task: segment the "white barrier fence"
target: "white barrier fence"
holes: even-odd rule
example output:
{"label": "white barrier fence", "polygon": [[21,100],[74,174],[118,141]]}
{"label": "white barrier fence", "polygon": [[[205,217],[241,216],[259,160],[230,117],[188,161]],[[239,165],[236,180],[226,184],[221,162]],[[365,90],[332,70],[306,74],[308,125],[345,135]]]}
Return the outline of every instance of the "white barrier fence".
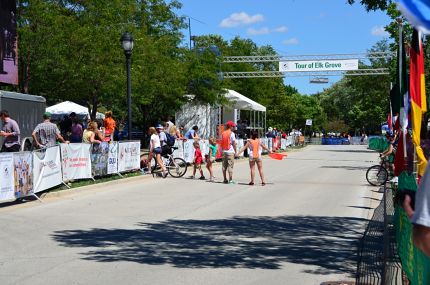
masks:
{"label": "white barrier fence", "polygon": [[123,142],[104,143],[91,145],[87,144],[63,144],[46,149],[30,152],[4,153],[0,153],[0,201],[3,201],[33,195],[37,193],[59,185],[70,180],[85,179],[111,174],[115,174],[140,169],[140,142],[129,141]]}

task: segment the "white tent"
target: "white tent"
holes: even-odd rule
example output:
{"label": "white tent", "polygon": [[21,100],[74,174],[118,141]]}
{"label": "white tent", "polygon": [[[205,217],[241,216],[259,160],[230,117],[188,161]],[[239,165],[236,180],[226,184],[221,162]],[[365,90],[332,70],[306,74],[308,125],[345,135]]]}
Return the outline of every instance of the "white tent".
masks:
{"label": "white tent", "polygon": [[[65,101],[60,103],[46,108],[46,111],[51,113],[52,115],[54,120],[57,119],[62,119],[64,115],[70,115],[70,113],[74,112],[80,117],[84,119],[85,118],[89,118],[89,115],[88,108],[80,105],[73,102],[67,101]],[[96,117],[96,119],[104,119],[104,114],[97,112]]]}
{"label": "white tent", "polygon": [[242,110],[255,111],[266,112],[266,107],[252,100],[237,92],[236,91],[227,89],[225,94],[224,95],[225,98],[229,101],[228,105],[233,108]]}

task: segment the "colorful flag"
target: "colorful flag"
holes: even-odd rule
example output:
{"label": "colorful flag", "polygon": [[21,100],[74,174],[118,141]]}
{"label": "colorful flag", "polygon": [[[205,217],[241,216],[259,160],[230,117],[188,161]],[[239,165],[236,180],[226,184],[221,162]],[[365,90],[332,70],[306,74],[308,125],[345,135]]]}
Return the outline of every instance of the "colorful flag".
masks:
{"label": "colorful flag", "polygon": [[427,106],[425,90],[424,63],[424,56],[422,48],[421,37],[420,33],[414,29],[413,34],[410,52],[410,85],[411,107],[412,135],[412,140],[415,146],[418,159],[418,174],[422,176],[426,167],[427,162],[420,144],[421,127],[423,114],[427,111]]}
{"label": "colorful flag", "polygon": [[430,34],[430,17],[429,19],[430,11],[430,2],[427,0],[399,0],[399,7],[403,14],[411,24],[421,31],[427,34]]}
{"label": "colorful flag", "polygon": [[397,76],[396,83],[397,89],[396,93],[397,97],[394,98],[396,103],[399,103],[400,107],[400,115],[398,120],[400,124],[400,134],[399,141],[394,164],[395,168],[395,173],[398,174],[407,169],[406,160],[407,156],[406,147],[406,135],[408,123],[408,89],[407,84],[406,57],[406,53],[404,43],[403,28],[400,24],[399,31],[399,40],[397,56]]}

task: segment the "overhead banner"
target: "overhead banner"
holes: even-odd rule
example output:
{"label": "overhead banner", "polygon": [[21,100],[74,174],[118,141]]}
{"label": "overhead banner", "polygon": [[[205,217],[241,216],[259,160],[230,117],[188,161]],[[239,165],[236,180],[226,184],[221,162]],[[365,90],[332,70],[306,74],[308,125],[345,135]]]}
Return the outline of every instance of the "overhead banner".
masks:
{"label": "overhead banner", "polygon": [[91,144],[77,143],[71,144],[61,144],[61,153],[62,163],[61,163],[63,174],[63,181],[69,181],[75,179],[86,179],[92,177],[91,172],[90,156],[90,152]]}
{"label": "overhead banner", "polygon": [[119,142],[118,153],[118,172],[122,172],[126,171],[135,170],[140,168],[140,142],[121,142],[120,144]]}
{"label": "overhead banner", "polygon": [[118,173],[118,142],[111,142],[109,145],[108,163],[107,170],[107,174],[111,174]]}
{"label": "overhead banner", "polygon": [[15,198],[14,187],[14,179],[13,154],[11,153],[7,153],[3,154],[0,154],[0,200],[6,200],[13,199]]}
{"label": "overhead banner", "polygon": [[358,59],[349,59],[347,60],[329,60],[307,61],[279,61],[279,72],[301,72],[324,71],[339,71],[358,70]]}
{"label": "overhead banner", "polygon": [[109,147],[109,143],[105,142],[100,143],[92,145],[91,156],[91,164],[92,172],[93,176],[102,176],[108,174],[108,169]]}
{"label": "overhead banner", "polygon": [[24,197],[33,194],[33,182],[32,171],[33,167],[32,154],[31,152],[13,152],[14,164],[14,173],[15,195],[16,198]]}
{"label": "overhead banner", "polygon": [[62,179],[61,163],[60,154],[60,146],[55,146],[46,149],[45,151],[37,151],[33,152],[33,169],[34,189],[34,193],[40,192],[53,187],[61,184],[63,180]]}

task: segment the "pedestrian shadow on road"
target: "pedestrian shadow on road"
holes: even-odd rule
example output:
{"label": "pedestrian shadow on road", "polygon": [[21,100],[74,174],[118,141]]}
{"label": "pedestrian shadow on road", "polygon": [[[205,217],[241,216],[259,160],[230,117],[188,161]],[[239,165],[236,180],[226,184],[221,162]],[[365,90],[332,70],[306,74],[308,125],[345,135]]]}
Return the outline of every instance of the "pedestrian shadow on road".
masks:
{"label": "pedestrian shadow on road", "polygon": [[100,262],[134,262],[142,264],[159,265],[167,264],[179,268],[237,268],[260,269],[280,269],[284,262],[315,266],[313,270],[306,268],[306,272],[316,274],[331,274],[340,273],[353,275],[356,269],[357,245],[364,231],[366,220],[361,218],[314,216],[280,216],[278,217],[234,217],[229,219],[211,220],[170,220],[159,223],[140,223],[133,229],[109,229],[97,228],[89,230],[67,230],[54,232],[51,237],[62,246],[82,248],[82,259]]}

